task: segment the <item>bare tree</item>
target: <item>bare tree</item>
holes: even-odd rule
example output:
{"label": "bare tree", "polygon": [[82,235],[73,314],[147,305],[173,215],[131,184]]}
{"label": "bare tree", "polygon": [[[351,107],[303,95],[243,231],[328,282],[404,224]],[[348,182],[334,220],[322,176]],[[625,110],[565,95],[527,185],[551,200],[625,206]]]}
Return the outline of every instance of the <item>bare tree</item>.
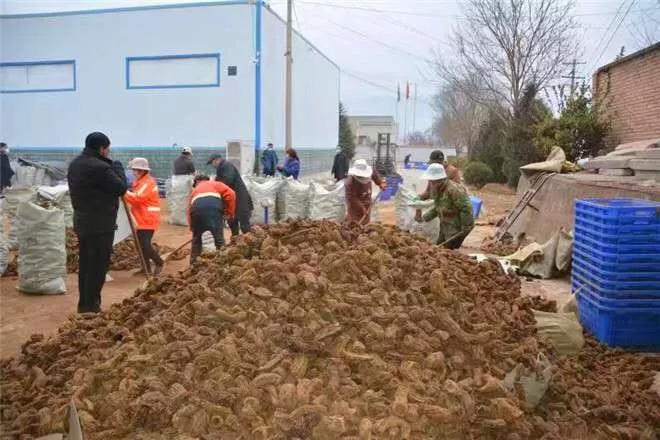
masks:
{"label": "bare tree", "polygon": [[459,88],[472,99],[485,105],[504,104],[511,110],[519,105],[525,87],[532,83],[542,88],[559,75],[564,63],[576,53],[577,47],[575,32],[577,27],[572,15],[575,0],[466,0],[463,9],[464,19],[454,28],[451,39],[456,52],[451,59],[438,54],[436,68],[438,75],[450,86]]}
{"label": "bare tree", "polygon": [[443,144],[454,146],[458,155],[470,148],[478,137],[480,124],[486,112],[484,106],[474,100],[464,92],[466,84],[459,83],[459,85],[449,84],[443,86],[433,99],[433,106],[436,116],[433,129],[436,136]]}
{"label": "bare tree", "polygon": [[628,26],[630,33],[634,39],[639,49],[647,47],[660,42],[660,20],[659,20],[649,13],[647,16],[643,12],[639,16],[639,21],[635,23],[632,23]]}

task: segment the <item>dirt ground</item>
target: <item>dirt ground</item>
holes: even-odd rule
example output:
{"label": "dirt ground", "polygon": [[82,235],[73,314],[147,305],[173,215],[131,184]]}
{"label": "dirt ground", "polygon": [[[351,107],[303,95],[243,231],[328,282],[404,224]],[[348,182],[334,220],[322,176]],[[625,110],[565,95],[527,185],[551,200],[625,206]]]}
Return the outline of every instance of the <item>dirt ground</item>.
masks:
{"label": "dirt ground", "polygon": [[[49,296],[27,295],[16,291],[17,277],[0,278],[0,358],[10,357],[18,353],[22,344],[33,334],[40,333],[51,335],[76,311],[77,299],[77,274],[68,274],[66,281],[68,294]],[[513,204],[515,197],[514,193],[503,185],[489,185],[476,193],[484,202],[484,216],[466,240],[460,252],[467,253],[482,253],[480,245],[483,238],[494,233],[497,228],[484,220],[503,215]],[[113,281],[105,284],[102,294],[104,309],[131,296],[136,288],[140,287],[145,279],[141,276],[134,275],[129,271],[110,271]],[[541,295],[562,301],[570,291],[567,280],[532,281],[523,281],[522,290],[525,295]],[[191,237],[187,227],[171,225],[164,221],[154,237],[154,242],[176,248]],[[380,203],[379,210],[380,219],[383,223],[396,224],[396,217],[393,201]],[[174,274],[188,266],[188,258],[177,261],[169,261],[163,272]],[[163,219],[167,217],[167,203],[163,201]]]}

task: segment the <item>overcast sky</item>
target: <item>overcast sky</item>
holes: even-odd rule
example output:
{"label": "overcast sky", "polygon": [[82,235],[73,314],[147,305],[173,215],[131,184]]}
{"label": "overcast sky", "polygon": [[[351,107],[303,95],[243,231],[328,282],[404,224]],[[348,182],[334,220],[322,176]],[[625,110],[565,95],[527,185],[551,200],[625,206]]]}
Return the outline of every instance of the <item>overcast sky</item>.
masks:
{"label": "overcast sky", "polygon": [[[433,50],[448,51],[447,37],[452,28],[461,24],[461,0],[295,0],[294,26],[342,68],[341,97],[351,114],[387,114],[397,116],[396,89],[399,83],[404,94],[406,80],[417,85],[418,95],[414,121],[414,129],[423,130],[431,126],[433,115],[429,102],[437,87],[433,73],[429,65]],[[643,47],[639,34],[644,28],[654,35],[657,42],[660,32],[660,0],[576,0],[576,18],[582,27],[578,35],[583,49],[579,60],[587,63],[579,66],[581,75],[589,78],[596,68],[613,60],[623,45],[627,54]],[[118,7],[199,1],[195,0],[0,0],[2,14]],[[286,0],[270,0],[271,7],[284,17],[286,13]],[[408,132],[413,130],[413,104],[409,101]],[[404,125],[404,101],[398,107],[400,126]],[[619,22],[627,10],[625,20]]]}

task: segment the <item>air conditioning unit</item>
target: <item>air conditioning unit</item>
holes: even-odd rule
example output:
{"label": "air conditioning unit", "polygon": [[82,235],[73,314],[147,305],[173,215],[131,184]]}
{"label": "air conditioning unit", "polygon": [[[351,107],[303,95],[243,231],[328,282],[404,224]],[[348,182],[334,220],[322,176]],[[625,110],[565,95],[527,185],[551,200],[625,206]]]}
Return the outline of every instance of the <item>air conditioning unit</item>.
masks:
{"label": "air conditioning unit", "polygon": [[246,175],[253,174],[255,161],[255,152],[252,142],[236,140],[227,141],[226,159],[238,169],[241,175]]}

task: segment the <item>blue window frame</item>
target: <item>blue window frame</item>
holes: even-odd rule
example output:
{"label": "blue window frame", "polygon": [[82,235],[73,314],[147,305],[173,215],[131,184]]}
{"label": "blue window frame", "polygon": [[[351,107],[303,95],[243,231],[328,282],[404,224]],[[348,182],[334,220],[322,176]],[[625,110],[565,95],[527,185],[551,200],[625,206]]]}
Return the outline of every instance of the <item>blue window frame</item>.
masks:
{"label": "blue window frame", "polygon": [[[157,56],[145,56],[127,57],[125,65],[126,89],[158,89],[187,88],[220,87],[221,57],[220,53],[203,53],[201,54],[161,55]],[[200,81],[196,81],[184,82],[186,81],[178,82],[165,80],[161,83],[155,79],[146,81],[142,78],[142,82],[133,78],[131,74],[133,66],[150,62],[158,63],[162,61],[180,61],[184,63],[188,60],[210,60],[216,62],[208,68],[207,77]],[[134,77],[136,72],[133,72]]]}
{"label": "blue window frame", "polygon": [[[49,60],[47,61],[7,62],[0,63],[0,93],[25,93],[58,92],[77,91],[76,60]],[[58,72],[52,71],[49,77],[48,67],[57,67],[63,67],[70,66],[70,74],[68,69],[62,69]],[[34,83],[33,87],[30,83]]]}

